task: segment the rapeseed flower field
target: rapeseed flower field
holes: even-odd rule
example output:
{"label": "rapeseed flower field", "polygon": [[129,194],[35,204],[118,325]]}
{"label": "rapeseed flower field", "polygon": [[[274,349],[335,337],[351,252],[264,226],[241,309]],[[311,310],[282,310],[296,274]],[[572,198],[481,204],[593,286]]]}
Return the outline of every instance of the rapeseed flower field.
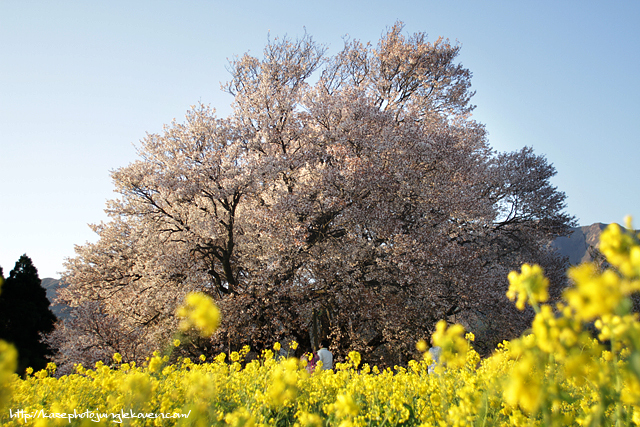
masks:
{"label": "rapeseed flower field", "polygon": [[[0,342],[0,424],[5,425],[121,425],[142,426],[186,425],[203,426],[525,426],[617,426],[640,425],[640,318],[633,311],[630,296],[640,290],[640,236],[634,233],[629,218],[626,229],[613,224],[602,233],[600,249],[610,265],[604,271],[589,263],[569,269],[572,285],[565,291],[563,301],[553,306],[547,304],[547,281],[539,266],[523,265],[521,271],[510,273],[508,296],[523,310],[528,303],[537,313],[529,331],[519,338],[499,345],[491,357],[481,359],[473,348],[473,336],[458,325],[438,324],[431,342],[442,349],[440,362],[430,375],[428,368],[432,363],[425,340],[418,343],[417,348],[425,357],[410,362],[408,366],[382,370],[362,363],[359,353],[353,352],[332,370],[306,371],[306,360],[276,356],[280,347],[264,351],[258,359],[242,364],[249,348],[210,360],[181,359],[170,365],[167,357],[155,352],[143,366],[127,363],[116,353],[110,366],[100,363],[90,368],[77,366],[74,374],[55,377],[55,364],[22,379],[15,375],[16,353],[10,345]],[[184,318],[183,328],[197,327],[204,335],[212,333],[219,321],[219,312],[204,295],[191,295],[178,313]]]}

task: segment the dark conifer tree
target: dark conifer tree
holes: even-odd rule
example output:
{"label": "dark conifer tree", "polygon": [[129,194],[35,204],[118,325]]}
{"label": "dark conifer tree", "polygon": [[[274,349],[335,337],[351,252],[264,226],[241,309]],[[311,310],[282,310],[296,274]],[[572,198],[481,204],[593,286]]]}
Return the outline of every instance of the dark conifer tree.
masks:
{"label": "dark conifer tree", "polygon": [[37,270],[28,256],[23,255],[5,280],[0,293],[0,339],[13,343],[18,351],[19,360],[17,372],[22,375],[27,367],[32,367],[35,371],[45,368],[48,361],[47,357],[52,355],[52,351],[47,344],[42,341],[41,334],[52,332],[56,318],[49,308],[50,303],[46,295],[46,291],[42,286]]}

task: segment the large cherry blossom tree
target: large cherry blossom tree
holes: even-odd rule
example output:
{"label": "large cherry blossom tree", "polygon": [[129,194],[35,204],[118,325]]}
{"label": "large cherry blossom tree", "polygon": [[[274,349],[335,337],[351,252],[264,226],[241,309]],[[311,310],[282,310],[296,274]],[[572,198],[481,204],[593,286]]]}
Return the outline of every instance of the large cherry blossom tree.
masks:
{"label": "large cherry blossom tree", "polygon": [[484,127],[472,119],[470,72],[455,62],[460,47],[442,39],[429,43],[423,33],[405,36],[398,22],[374,46],[347,39],[343,50],[332,57],[307,34],[299,40],[279,39],[268,42],[261,59],[246,54],[229,62],[231,80],[222,88],[234,96],[233,114],[220,119],[208,105],[194,106],[181,124],[174,121],[158,134],[150,134],[140,142],[138,160],[111,173],[120,197],[108,203],[109,223],[93,226],[100,240],[77,248],[77,256],[67,262],[63,279],[69,284],[59,298],[76,309],[76,319],[60,325],[52,337],[68,360],[93,361],[116,351],[133,360],[168,341],[176,326],[174,311],[187,291],[200,290],[216,298],[224,314],[223,325],[204,347],[212,350],[234,348],[247,343],[258,349],[279,340],[294,339],[308,346],[328,336],[338,354],[359,349],[369,361],[401,364],[412,351],[416,340],[428,336],[438,319],[459,320],[478,333],[488,348],[500,339],[518,334],[527,322],[528,313],[517,313],[505,296],[507,272],[525,262],[540,262],[552,279],[556,294],[563,284],[562,263],[548,246],[555,237],[567,234],[574,218],[565,213],[565,195],[549,183],[556,169],[529,147],[513,153],[496,153],[490,148]]}

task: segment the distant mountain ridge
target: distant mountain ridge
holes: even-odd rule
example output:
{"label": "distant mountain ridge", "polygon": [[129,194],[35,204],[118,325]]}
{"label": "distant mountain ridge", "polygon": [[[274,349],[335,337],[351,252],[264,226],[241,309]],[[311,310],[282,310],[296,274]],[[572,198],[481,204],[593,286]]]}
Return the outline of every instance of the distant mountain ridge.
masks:
{"label": "distant mountain ridge", "polygon": [[46,290],[46,294],[51,304],[50,306],[51,310],[56,316],[59,319],[65,319],[69,317],[68,310],[67,306],[54,303],[57,293],[58,289],[66,286],[62,281],[58,279],[48,278],[44,278],[41,283],[42,287]]}
{"label": "distant mountain ridge", "polygon": [[572,234],[566,237],[558,237],[551,245],[557,248],[559,253],[569,258],[569,262],[572,266],[584,262],[588,262],[592,261],[592,257],[591,250],[599,247],[599,239],[601,233],[609,224],[597,223],[586,226],[573,228]]}

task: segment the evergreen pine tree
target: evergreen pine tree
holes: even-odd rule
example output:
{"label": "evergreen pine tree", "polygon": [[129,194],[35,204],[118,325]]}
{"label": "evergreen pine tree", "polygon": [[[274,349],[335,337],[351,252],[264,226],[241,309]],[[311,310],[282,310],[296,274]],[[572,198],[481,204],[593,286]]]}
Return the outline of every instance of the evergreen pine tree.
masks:
{"label": "evergreen pine tree", "polygon": [[48,361],[47,357],[52,355],[52,351],[46,343],[42,342],[41,335],[52,331],[56,318],[49,308],[50,303],[46,295],[46,291],[41,285],[37,270],[28,256],[23,255],[5,280],[0,295],[0,339],[13,343],[18,351],[19,358],[17,372],[22,375],[27,367],[32,367],[35,371],[45,368]]}

